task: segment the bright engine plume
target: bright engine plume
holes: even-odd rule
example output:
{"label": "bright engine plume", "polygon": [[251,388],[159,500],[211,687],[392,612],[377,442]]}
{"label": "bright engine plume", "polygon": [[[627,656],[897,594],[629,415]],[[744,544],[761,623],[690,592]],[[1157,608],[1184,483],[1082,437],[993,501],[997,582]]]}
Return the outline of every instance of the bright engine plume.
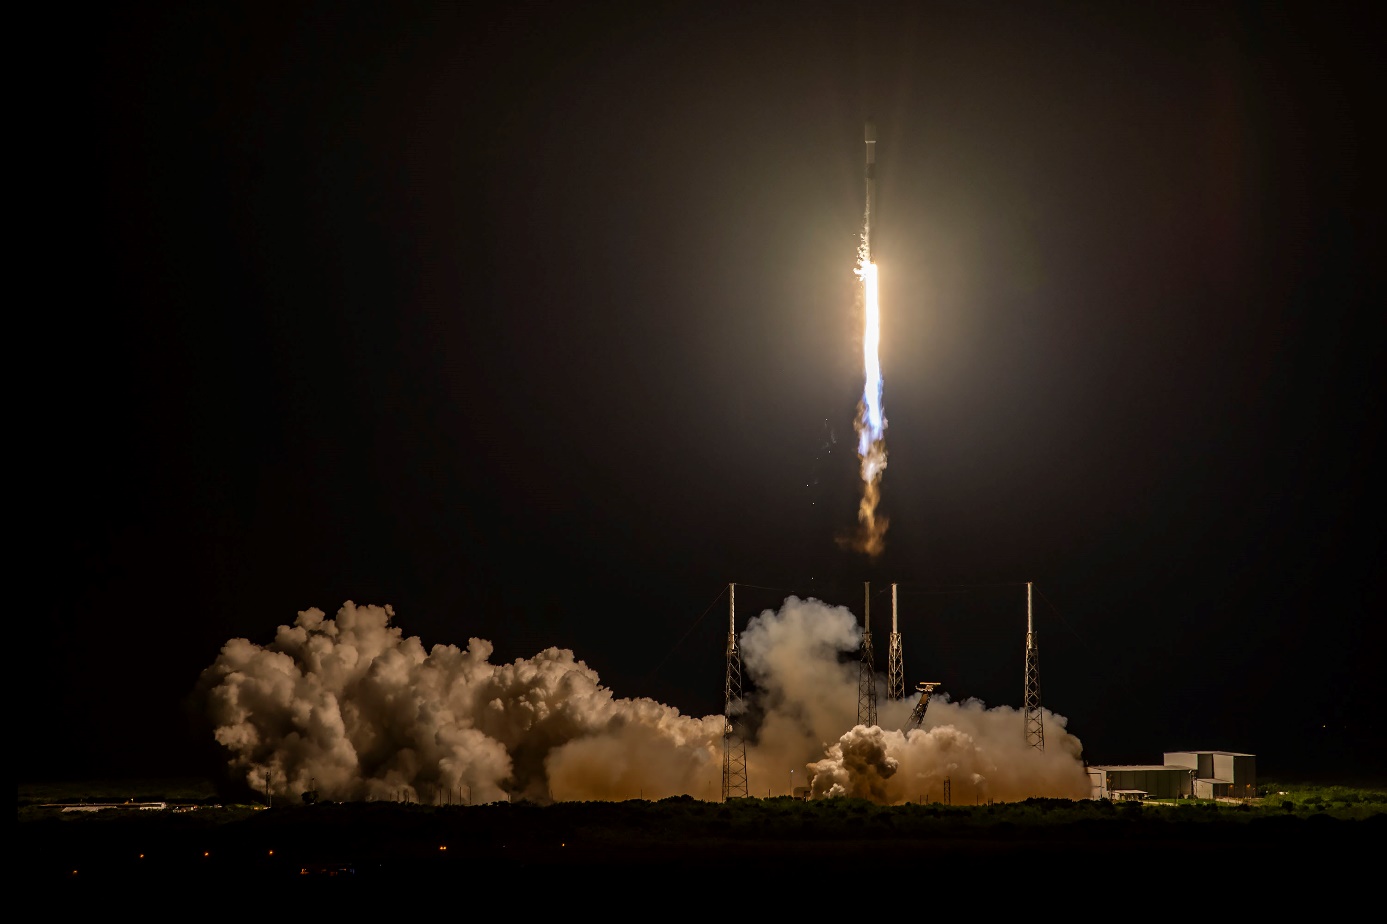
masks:
{"label": "bright engine plume", "polygon": [[878,271],[871,254],[871,230],[874,212],[875,126],[868,121],[865,132],[866,152],[866,201],[863,229],[855,272],[862,284],[861,294],[864,320],[863,341],[864,391],[858,407],[855,423],[863,491],[858,513],[858,531],[847,541],[852,547],[874,557],[883,551],[887,519],[876,512],[880,497],[880,481],[887,460],[884,436],[886,421],[882,409],[883,384],[879,357],[880,335],[880,317]]}

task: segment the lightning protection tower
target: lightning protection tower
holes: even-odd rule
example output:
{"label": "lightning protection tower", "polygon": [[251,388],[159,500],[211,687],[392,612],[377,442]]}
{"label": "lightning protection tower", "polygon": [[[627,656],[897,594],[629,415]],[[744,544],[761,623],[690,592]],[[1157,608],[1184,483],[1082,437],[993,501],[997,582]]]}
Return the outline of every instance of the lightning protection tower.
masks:
{"label": "lightning protection tower", "polygon": [[903,647],[897,621],[897,586],[894,582],[891,586],[892,596],[892,628],[889,639],[888,658],[887,689],[888,699],[899,700],[905,697],[903,674]]}
{"label": "lightning protection tower", "polygon": [[1039,684],[1038,651],[1037,635],[1033,628],[1032,601],[1032,583],[1027,581],[1027,625],[1025,663],[1025,735],[1028,746],[1044,751],[1043,719],[1041,713],[1041,700]]}
{"label": "lightning protection tower", "polygon": [[726,648],[724,751],[722,777],[722,797],[724,801],[733,798],[744,798],[748,796],[748,784],[746,766],[746,747],[741,717],[744,713],[741,660],[735,630],[735,582],[729,585],[729,631]]}
{"label": "lightning protection tower", "polygon": [[877,699],[874,672],[874,655],[870,627],[870,583],[865,581],[864,623],[860,663],[857,724],[872,727],[877,726]]}

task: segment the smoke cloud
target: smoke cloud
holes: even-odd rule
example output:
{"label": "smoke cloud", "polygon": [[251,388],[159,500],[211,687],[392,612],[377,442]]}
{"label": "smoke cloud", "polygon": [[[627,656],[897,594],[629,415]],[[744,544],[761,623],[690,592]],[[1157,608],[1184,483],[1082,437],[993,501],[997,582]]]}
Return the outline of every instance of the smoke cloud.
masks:
{"label": "smoke cloud", "polygon": [[920,729],[904,730],[919,696],[893,701],[881,695],[885,681],[878,676],[878,728],[856,725],[861,620],[846,608],[790,596],[778,611],[768,610],[753,618],[741,636],[745,672],[757,687],[752,710],[764,713],[754,744],[748,747],[748,773],[753,796],[766,793],[765,779],[772,793],[786,793],[792,785],[810,787],[814,796],[847,795],[887,803],[942,800],[944,779],[950,780],[952,802],[1015,801],[1031,797],[1086,798],[1090,791],[1080,740],[1067,731],[1067,718],[1043,709],[1046,751],[1035,750],[1025,740],[1023,712],[1006,706],[989,708],[977,698],[951,703],[947,691],[935,691]]}
{"label": "smoke cloud", "polygon": [[[680,794],[720,799],[723,716],[692,717],[648,698],[618,698],[574,652],[553,647],[507,664],[492,664],[492,643],[472,637],[465,648],[440,643],[426,650],[418,637],[405,636],[389,606],[359,606],[348,600],[331,619],[316,607],[303,611],[263,646],[242,638],[230,640],[200,678],[191,701],[226,754],[229,773],[257,790],[293,796],[314,787],[324,799],[441,802],[658,799]],[[902,731],[917,698],[879,703],[880,728],[855,725],[860,624],[847,608],[791,597],[779,608],[754,616],[740,636],[748,703],[748,777],[751,796],[782,795],[801,785],[817,796],[858,796],[885,803],[938,800],[950,779],[953,802],[1021,799],[1031,796],[1086,798],[1089,789],[1078,739],[1067,733],[1064,717],[1045,712],[1046,752],[1026,746],[1021,712],[970,700],[955,705],[937,691],[920,729]]]}

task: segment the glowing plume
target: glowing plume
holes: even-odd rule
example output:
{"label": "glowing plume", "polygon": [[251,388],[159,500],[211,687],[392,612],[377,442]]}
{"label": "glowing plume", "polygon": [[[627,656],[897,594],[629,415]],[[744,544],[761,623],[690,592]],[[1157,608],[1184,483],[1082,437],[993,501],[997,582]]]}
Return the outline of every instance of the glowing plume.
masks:
{"label": "glowing plume", "polygon": [[863,343],[865,382],[863,398],[864,408],[863,418],[859,427],[859,455],[867,459],[872,444],[882,439],[885,425],[881,409],[882,384],[879,356],[880,330],[880,316],[878,296],[878,271],[875,263],[868,263],[857,271],[863,280],[864,294],[865,322]]}
{"label": "glowing plume", "polygon": [[886,464],[884,433],[887,423],[882,410],[883,385],[879,356],[880,332],[880,313],[878,293],[878,270],[876,264],[870,261],[865,234],[855,274],[861,279],[864,316],[863,351],[865,379],[863,396],[859,403],[855,422],[863,490],[858,513],[859,526],[857,532],[842,542],[873,557],[884,549],[884,535],[888,524],[886,517],[878,517],[876,510],[880,497],[880,479]]}

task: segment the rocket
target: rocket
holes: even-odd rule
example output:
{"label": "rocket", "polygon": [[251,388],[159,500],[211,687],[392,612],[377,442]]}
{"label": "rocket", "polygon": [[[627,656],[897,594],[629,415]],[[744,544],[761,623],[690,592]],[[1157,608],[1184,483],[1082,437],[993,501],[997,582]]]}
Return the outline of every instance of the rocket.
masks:
{"label": "rocket", "polygon": [[871,263],[871,231],[874,207],[874,178],[876,131],[874,122],[869,120],[865,124],[864,136],[866,151],[865,173],[866,191],[863,239],[865,262]]}

